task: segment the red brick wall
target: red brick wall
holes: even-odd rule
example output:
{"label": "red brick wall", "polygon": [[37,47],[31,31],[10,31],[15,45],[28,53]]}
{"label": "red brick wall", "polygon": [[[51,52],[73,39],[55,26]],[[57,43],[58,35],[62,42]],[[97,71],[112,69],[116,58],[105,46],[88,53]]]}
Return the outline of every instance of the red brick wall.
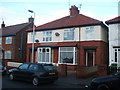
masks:
{"label": "red brick wall", "polygon": [[53,58],[53,63],[58,63],[58,59],[59,55],[58,57],[59,53],[59,49],[58,51],[59,48],[54,48],[53,51],[53,56],[52,60]]}
{"label": "red brick wall", "polygon": [[[96,47],[95,58],[95,64],[100,65],[107,64],[108,60],[108,44],[104,42],[100,41],[83,41],[79,43],[78,44],[79,48],[80,46],[80,53],[78,50],[79,50],[77,46],[76,45],[77,49],[78,49],[77,52],[77,59],[78,61],[77,62],[79,66],[86,66],[86,49],[85,51],[84,47]],[[53,50],[52,54],[53,55],[52,58],[53,62],[56,63],[58,62],[59,53],[58,49],[59,51],[59,47],[55,47],[51,49]],[[30,52],[28,48],[31,48],[31,44],[27,44],[27,52],[26,56],[27,54],[26,58],[27,56],[27,60],[28,62],[30,55],[29,57],[30,53],[29,55]],[[68,65],[68,67],[67,68],[72,70],[76,69],[76,66],[72,65]],[[39,44],[35,44],[35,47],[39,47]],[[72,43],[74,43],[73,41]]]}
{"label": "red brick wall", "polygon": [[80,58],[79,65],[80,65],[84,66],[86,62],[86,52],[84,48],[85,47],[96,47],[95,57],[96,55],[95,60],[95,64],[107,64],[108,58],[107,59],[108,55],[108,48],[107,43],[106,43],[99,41],[88,41],[86,42],[81,42],[80,45],[81,49],[80,47]]}

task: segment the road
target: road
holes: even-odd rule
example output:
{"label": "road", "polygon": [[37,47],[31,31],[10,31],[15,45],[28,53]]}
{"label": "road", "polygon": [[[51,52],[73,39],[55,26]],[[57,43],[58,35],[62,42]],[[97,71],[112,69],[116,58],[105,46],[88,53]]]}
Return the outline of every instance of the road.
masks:
{"label": "road", "polygon": [[86,90],[90,90],[90,88],[85,88],[85,86],[83,85],[72,83],[65,83],[63,82],[64,78],[59,78],[55,83],[51,84],[41,84],[38,86],[31,85],[33,84],[29,82],[14,80],[16,81],[10,81],[7,75],[3,75],[5,76],[2,76],[2,86],[3,90],[8,88],[12,90],[12,89],[16,89],[17,90],[16,88],[22,89],[21,90],[26,88],[27,90],[27,88],[36,89],[44,88],[44,89],[48,88],[51,89],[49,88],[53,89],[51,88],[56,89],[62,88],[60,89],[64,88],[62,89],[67,88],[78,89],[79,87],[79,90],[83,90],[82,89]]}

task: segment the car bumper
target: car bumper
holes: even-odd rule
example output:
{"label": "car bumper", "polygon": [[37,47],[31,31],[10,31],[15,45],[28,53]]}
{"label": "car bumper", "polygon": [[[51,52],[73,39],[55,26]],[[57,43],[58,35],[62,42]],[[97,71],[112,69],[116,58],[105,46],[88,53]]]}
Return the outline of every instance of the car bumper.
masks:
{"label": "car bumper", "polygon": [[39,77],[39,81],[42,82],[43,82],[56,81],[58,78],[58,76],[52,76],[48,77]]}

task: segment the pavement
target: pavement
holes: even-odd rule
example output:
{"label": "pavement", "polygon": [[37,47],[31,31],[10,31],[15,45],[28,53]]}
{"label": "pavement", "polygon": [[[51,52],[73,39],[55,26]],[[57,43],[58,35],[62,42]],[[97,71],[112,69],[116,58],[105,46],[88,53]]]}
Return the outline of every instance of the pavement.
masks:
{"label": "pavement", "polygon": [[59,78],[61,82],[62,83],[72,85],[70,84],[74,85],[72,84],[77,85],[85,86],[85,87],[89,86],[91,81],[94,77],[84,78],[77,78],[75,74],[75,72],[68,72],[66,77],[64,77],[60,76]]}

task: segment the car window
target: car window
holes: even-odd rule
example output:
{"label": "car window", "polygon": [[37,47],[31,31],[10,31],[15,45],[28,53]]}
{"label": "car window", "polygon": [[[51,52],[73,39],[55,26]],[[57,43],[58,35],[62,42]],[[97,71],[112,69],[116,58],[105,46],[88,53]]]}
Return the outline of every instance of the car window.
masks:
{"label": "car window", "polygon": [[19,66],[19,70],[20,69],[26,70],[28,68],[29,64],[23,64]]}
{"label": "car window", "polygon": [[29,66],[29,70],[37,71],[38,69],[38,65],[34,64],[32,64]]}
{"label": "car window", "polygon": [[55,69],[54,66],[49,65],[51,66],[47,65],[44,65],[46,66],[43,66],[45,70],[54,70]]}
{"label": "car window", "polygon": [[115,75],[120,75],[120,72],[116,72],[118,73],[115,73]]}

